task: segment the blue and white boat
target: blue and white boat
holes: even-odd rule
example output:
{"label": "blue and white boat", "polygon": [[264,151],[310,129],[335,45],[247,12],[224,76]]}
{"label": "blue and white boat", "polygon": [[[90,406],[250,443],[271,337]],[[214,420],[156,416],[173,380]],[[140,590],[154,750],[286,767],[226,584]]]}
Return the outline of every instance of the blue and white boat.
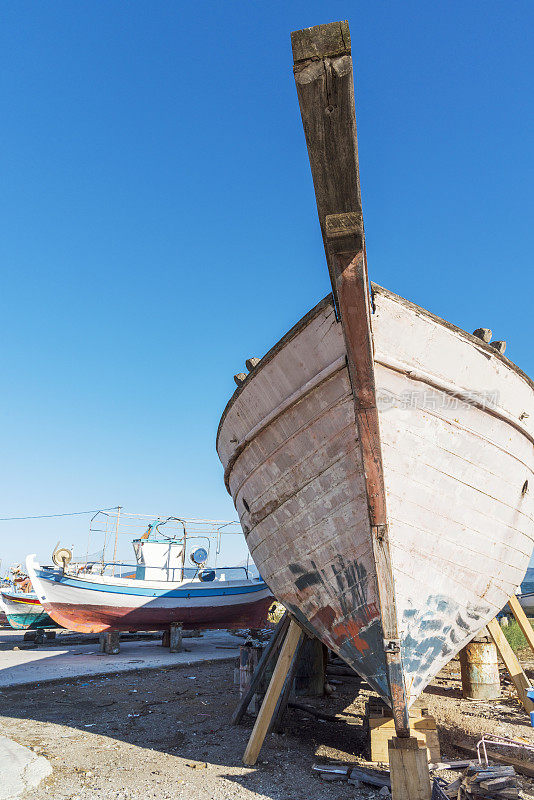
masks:
{"label": "blue and white boat", "polygon": [[[52,570],[41,568],[34,555],[27,556],[27,569],[40,602],[52,619],[69,630],[91,633],[115,630],[165,630],[176,622],[186,629],[230,628],[259,628],[265,625],[268,609],[274,600],[271,591],[260,577],[254,577],[247,567],[205,567],[208,550],[198,548],[189,554],[193,567],[185,567],[186,543],[185,530],[180,538],[163,536],[159,528],[165,523],[158,521],[150,526],[142,537],[133,542],[136,565],[105,564],[75,565]],[[125,577],[117,574],[121,570]]]}

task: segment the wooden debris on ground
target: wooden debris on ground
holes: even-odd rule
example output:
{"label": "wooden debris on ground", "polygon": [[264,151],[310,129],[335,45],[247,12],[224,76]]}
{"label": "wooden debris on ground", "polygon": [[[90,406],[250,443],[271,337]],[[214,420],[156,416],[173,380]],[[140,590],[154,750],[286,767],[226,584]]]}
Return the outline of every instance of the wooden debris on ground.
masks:
{"label": "wooden debris on ground", "polygon": [[[461,776],[447,784],[440,778],[436,778],[435,782],[439,783],[439,792],[435,792],[432,796],[452,800],[515,800],[521,797],[517,774],[513,766],[503,765],[484,765],[473,761],[444,761],[430,766],[433,771],[447,769],[462,770]],[[325,782],[344,781],[351,785],[372,787],[384,797],[389,797],[391,792],[391,781],[389,771],[370,768],[357,764],[332,763],[328,764],[313,763],[313,771]]]}
{"label": "wooden debris on ground", "polygon": [[[371,786],[378,790],[387,789],[388,796],[391,788],[391,782],[389,772],[366,768],[349,764],[321,764],[317,763],[312,766],[313,771],[317,772],[322,780],[329,781],[347,781],[350,785],[360,784]],[[386,792],[383,792],[384,797]]]}
{"label": "wooden debris on ground", "polygon": [[441,787],[444,795],[452,800],[514,800],[520,796],[517,774],[512,766],[485,765],[473,763],[463,772],[462,776],[446,786]]}

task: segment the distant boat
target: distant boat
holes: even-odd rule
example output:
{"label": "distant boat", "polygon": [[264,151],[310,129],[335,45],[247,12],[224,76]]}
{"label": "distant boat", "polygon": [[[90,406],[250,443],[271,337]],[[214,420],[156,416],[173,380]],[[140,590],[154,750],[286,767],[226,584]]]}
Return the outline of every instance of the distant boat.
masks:
{"label": "distant boat", "polygon": [[5,612],[8,621],[12,628],[24,630],[32,629],[42,629],[58,627],[57,623],[50,617],[43,607],[35,592],[21,593],[2,590],[1,593],[2,607]]}
{"label": "distant boat", "polygon": [[524,579],[521,583],[517,598],[528,617],[534,617],[534,568],[529,567],[526,572]]}
{"label": "distant boat", "polygon": [[217,449],[252,557],[275,596],[308,632],[320,639],[366,679],[392,709],[398,736],[409,736],[409,708],[437,672],[501,610],[526,571],[534,542],[534,383],[503,355],[503,342],[489,343],[490,330],[473,336],[394,293],[373,284],[369,292],[358,167],[349,26],[342,22],[303,30],[292,34],[295,76],[333,292],[301,319],[261,360],[248,360],[249,374],[236,374],[238,386],[223,412],[217,436]]}
{"label": "distant boat", "polygon": [[1,596],[1,589],[0,591],[0,625],[9,625],[8,621],[7,616],[3,602]]}
{"label": "distant boat", "polygon": [[[107,631],[166,630],[173,623],[181,623],[185,629],[258,628],[265,624],[268,610],[274,599],[263,579],[250,577],[247,567],[205,567],[208,550],[200,547],[190,553],[194,567],[185,567],[187,540],[186,533],[180,538],[162,536],[163,520],[148,526],[147,534],[133,542],[137,563],[133,567],[135,577],[121,577],[116,574],[120,564],[94,564],[82,569],[78,566],[70,571],[67,563],[64,569],[50,570],[41,568],[33,555],[27,558],[27,568],[39,599],[50,616],[57,622],[70,630],[91,633]],[[122,565],[122,569],[131,574],[132,565]],[[100,574],[108,565],[112,574]]]}

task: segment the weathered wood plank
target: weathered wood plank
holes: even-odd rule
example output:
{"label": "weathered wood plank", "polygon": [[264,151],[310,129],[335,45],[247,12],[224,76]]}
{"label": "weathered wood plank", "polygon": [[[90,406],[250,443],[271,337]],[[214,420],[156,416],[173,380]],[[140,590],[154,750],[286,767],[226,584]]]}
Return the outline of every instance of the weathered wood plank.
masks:
{"label": "weathered wood plank", "polygon": [[231,725],[237,725],[241,721],[265,673],[265,671],[269,663],[274,656],[289,626],[289,616],[286,610],[276,626],[270,641],[263,652],[252,677],[247,690],[239,702],[231,718]]}
{"label": "weathered wood plank", "polygon": [[534,709],[534,703],[527,697],[526,692],[530,685],[517,657],[508,642],[497,620],[493,619],[487,624],[487,628],[505,665],[516,690],[519,699],[528,714]]}
{"label": "weathered wood plank", "polygon": [[269,726],[267,731],[267,735],[274,731],[279,732],[282,726],[283,719],[292,691],[298,665],[306,637],[302,635],[295,649],[290,667],[287,673],[282,690],[281,692]]}
{"label": "weathered wood plank", "polygon": [[531,649],[534,653],[534,631],[531,624],[528,619],[515,594],[512,594],[509,600],[509,605],[516,620],[525,637],[526,638]]}
{"label": "weathered wood plank", "polygon": [[280,654],[267,691],[248,742],[243,758],[243,763],[248,766],[253,766],[256,762],[268,729],[287,675],[290,668],[296,650],[304,634],[301,628],[295,621],[291,620]]}

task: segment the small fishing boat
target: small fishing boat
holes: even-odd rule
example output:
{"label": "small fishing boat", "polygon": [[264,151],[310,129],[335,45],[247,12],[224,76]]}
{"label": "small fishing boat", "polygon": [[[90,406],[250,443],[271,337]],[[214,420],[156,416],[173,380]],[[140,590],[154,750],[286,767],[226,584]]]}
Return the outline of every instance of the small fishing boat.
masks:
{"label": "small fishing boat", "polygon": [[[100,562],[70,567],[70,553],[65,549],[56,552],[54,561],[62,560],[64,568],[52,570],[41,568],[33,555],[27,557],[27,568],[39,599],[50,616],[57,622],[70,630],[91,633],[110,631],[166,630],[174,623],[180,623],[186,629],[204,629],[261,628],[265,623],[268,609],[273,601],[272,594],[264,581],[247,566],[233,567],[207,566],[210,553],[210,539],[206,534],[187,537],[186,521],[169,518],[152,522],[142,536],[132,542],[137,563]],[[184,527],[180,536],[166,535],[164,526],[177,521]],[[198,546],[198,538],[203,539],[203,547]],[[187,567],[186,555],[193,566]]]}
{"label": "small fishing boat", "polygon": [[25,593],[21,592],[2,590],[1,593],[2,607],[5,612],[8,621],[12,628],[24,630],[44,629],[57,627],[57,623],[50,617],[43,607],[35,592],[29,592]]}
{"label": "small fishing boat", "polygon": [[293,33],[294,71],[333,293],[320,302],[261,359],[247,360],[248,373],[235,375],[238,386],[223,413],[217,436],[217,449],[251,555],[276,598],[288,608],[305,630],[317,637],[362,675],[392,708],[398,737],[409,737],[409,708],[435,674],[500,611],[521,581],[532,553],[534,538],[534,383],[503,354],[503,342],[491,342],[487,329],[472,335],[392,292],[373,284],[369,289],[359,180],[350,36],[347,23],[334,23]]}

